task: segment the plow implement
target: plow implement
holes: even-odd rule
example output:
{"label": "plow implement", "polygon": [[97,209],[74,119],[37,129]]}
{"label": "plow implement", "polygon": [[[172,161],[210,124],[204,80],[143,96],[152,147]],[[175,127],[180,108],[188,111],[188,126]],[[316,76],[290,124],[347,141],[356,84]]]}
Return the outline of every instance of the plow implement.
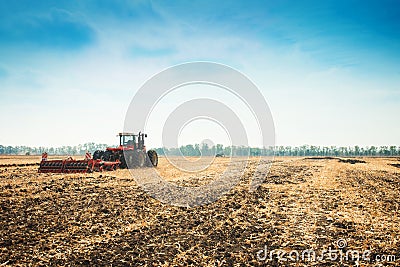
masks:
{"label": "plow implement", "polygon": [[92,159],[90,153],[86,153],[85,159],[81,160],[76,160],[70,157],[66,159],[60,160],[47,160],[47,153],[43,153],[42,158],[38,171],[40,173],[90,173],[95,171],[116,170],[121,162],[117,161],[104,161],[100,159]]}

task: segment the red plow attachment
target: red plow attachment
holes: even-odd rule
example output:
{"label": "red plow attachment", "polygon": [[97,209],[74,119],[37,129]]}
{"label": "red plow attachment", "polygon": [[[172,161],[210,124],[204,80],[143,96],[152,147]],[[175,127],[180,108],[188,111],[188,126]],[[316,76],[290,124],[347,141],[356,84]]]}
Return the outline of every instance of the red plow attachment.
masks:
{"label": "red plow attachment", "polygon": [[38,172],[41,173],[90,173],[94,171],[112,170],[116,170],[121,162],[117,161],[103,161],[99,159],[97,160],[92,159],[89,153],[86,154],[86,158],[82,160],[75,160],[70,157],[66,159],[62,160],[47,160],[47,153],[42,154],[42,160],[39,167]]}

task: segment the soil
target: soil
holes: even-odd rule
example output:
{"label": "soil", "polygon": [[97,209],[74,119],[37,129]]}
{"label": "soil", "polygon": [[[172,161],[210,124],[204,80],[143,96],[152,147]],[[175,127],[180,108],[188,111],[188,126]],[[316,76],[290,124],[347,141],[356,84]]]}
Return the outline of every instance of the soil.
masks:
{"label": "soil", "polygon": [[[337,249],[343,254],[354,249],[361,253],[370,250],[369,260],[359,260],[360,266],[378,266],[377,255],[395,255],[396,261],[379,262],[386,266],[400,266],[400,220],[399,215],[400,171],[395,165],[398,159],[382,158],[362,158],[363,164],[345,164],[336,160],[286,157],[275,158],[268,172],[269,159],[261,159],[259,169],[256,158],[250,159],[243,178],[237,187],[214,203],[191,208],[177,207],[162,203],[149,196],[138,186],[128,170],[86,174],[38,174],[36,163],[41,157],[0,157],[0,165],[9,164],[0,168],[0,265],[9,266],[78,265],[137,266],[357,266],[353,259],[331,260],[326,258],[311,262],[303,259],[282,261],[276,256],[263,258],[257,257],[278,248],[287,252],[313,250],[319,255],[326,249]],[[230,158],[216,158],[211,167],[200,173],[183,173],[175,168],[164,158],[160,158],[158,172],[169,181],[183,186],[197,186],[209,182],[225,169]],[[255,192],[249,192],[249,179],[254,176],[265,180]],[[132,171],[133,175],[145,175],[146,169]],[[346,244],[341,246],[343,239]]]}

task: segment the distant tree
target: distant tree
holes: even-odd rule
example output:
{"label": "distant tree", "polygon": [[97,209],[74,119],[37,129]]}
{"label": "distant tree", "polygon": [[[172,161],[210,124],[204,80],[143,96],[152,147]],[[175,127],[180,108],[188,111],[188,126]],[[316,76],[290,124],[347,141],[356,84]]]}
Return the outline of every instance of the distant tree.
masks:
{"label": "distant tree", "polygon": [[180,150],[182,154],[182,155],[187,156],[195,156],[196,154],[196,153],[195,149],[193,145],[185,145],[187,146],[182,146],[181,145]]}
{"label": "distant tree", "polygon": [[389,150],[390,148],[390,156],[395,156],[396,154],[396,146],[390,146]]}
{"label": "distant tree", "polygon": [[371,146],[369,149],[369,155],[372,156],[376,156],[377,152],[377,148],[375,146]]}
{"label": "distant tree", "polygon": [[202,155],[204,156],[208,156],[210,155],[210,151],[209,147],[207,143],[202,143],[201,150]]}
{"label": "distant tree", "polygon": [[199,146],[199,144],[195,144],[194,148],[195,150],[195,155],[193,156],[201,156],[200,144]]}
{"label": "distant tree", "polygon": [[354,154],[355,156],[359,156],[360,154],[360,148],[357,144],[354,148]]}
{"label": "distant tree", "polygon": [[226,156],[231,155],[232,149],[229,145],[228,147],[225,147],[223,151],[224,155],[228,155]]}
{"label": "distant tree", "polygon": [[257,148],[250,148],[250,155],[253,156],[260,156],[261,154],[261,149]]}
{"label": "distant tree", "polygon": [[217,144],[216,147],[216,153],[221,154],[225,153],[224,152],[224,149],[222,144]]}

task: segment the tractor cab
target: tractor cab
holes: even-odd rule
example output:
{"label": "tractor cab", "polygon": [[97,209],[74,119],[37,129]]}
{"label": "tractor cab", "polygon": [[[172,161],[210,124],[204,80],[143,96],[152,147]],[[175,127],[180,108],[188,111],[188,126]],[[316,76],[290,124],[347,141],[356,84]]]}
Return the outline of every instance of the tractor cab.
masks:
{"label": "tractor cab", "polygon": [[136,135],[129,133],[119,133],[120,142],[120,146],[126,147],[127,146],[135,146],[136,142]]}
{"label": "tractor cab", "polygon": [[136,135],[132,133],[119,133],[120,143],[120,147],[132,147],[135,149],[143,150],[145,148],[144,143],[144,138],[148,135],[140,132]]}

